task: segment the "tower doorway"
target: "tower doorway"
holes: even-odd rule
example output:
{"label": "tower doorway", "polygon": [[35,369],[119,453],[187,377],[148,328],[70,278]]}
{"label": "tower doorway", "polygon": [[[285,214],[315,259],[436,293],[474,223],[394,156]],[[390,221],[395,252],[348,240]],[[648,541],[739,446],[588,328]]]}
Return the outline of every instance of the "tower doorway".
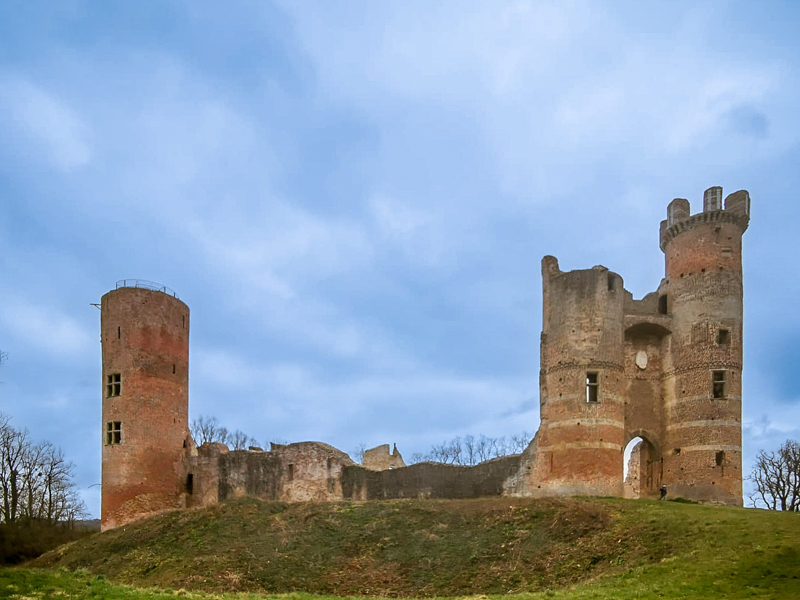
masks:
{"label": "tower doorway", "polygon": [[661,459],[655,447],[645,438],[638,436],[630,440],[625,448],[623,465],[624,497],[633,499],[644,498],[656,498],[661,484]]}

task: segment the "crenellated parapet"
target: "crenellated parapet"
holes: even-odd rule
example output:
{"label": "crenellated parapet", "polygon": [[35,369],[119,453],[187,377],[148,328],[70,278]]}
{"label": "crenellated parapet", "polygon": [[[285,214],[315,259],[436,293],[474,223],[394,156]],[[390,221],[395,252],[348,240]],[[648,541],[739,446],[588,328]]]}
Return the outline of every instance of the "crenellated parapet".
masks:
{"label": "crenellated parapet", "polygon": [[679,198],[672,201],[668,207],[668,218],[660,223],[660,247],[663,252],[671,240],[683,233],[710,224],[732,224],[738,228],[741,235],[748,229],[750,214],[750,201],[749,192],[742,190],[732,193],[725,200],[723,209],[721,202],[716,201],[717,196],[721,197],[722,187],[713,187],[706,191],[704,201],[704,211],[694,215],[690,215],[690,204],[688,200]]}
{"label": "crenellated parapet", "polygon": [[542,260],[543,306],[540,382],[541,426],[523,461],[520,473],[508,483],[508,492],[526,495],[623,494],[623,451],[632,439],[642,437],[634,459],[636,493],[644,498],[657,496],[660,485],[667,485],[675,495],[701,501],[741,505],[741,492],[742,236],[749,223],[750,199],[748,192],[738,191],[723,199],[721,186],[705,190],[702,213],[692,215],[689,200],[678,198],[670,203],[660,230],[660,245],[665,254],[665,275],[658,289],[637,301],[623,286],[622,278],[604,267],[562,272],[555,257],[547,256]]}

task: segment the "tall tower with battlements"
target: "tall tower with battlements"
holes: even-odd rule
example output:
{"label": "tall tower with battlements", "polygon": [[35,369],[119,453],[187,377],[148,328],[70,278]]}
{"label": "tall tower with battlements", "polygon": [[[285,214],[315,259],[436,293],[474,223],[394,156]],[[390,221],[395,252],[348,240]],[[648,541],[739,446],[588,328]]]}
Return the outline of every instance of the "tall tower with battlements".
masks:
{"label": "tall tower with battlements", "polygon": [[670,320],[670,342],[668,360],[663,367],[662,383],[665,420],[663,482],[678,495],[694,499],[742,505],[742,452],[741,441],[743,329],[742,236],[749,224],[750,198],[747,191],[737,191],[722,200],[722,187],[712,187],[705,192],[702,212],[691,216],[690,203],[684,199],[673,200],[668,207],[668,218],[661,223],[660,244],[666,259],[665,277],[658,291],[660,303]]}
{"label": "tall tower with battlements", "polygon": [[102,474],[101,527],[105,530],[121,525],[150,512],[186,506],[186,457],[190,454],[192,443],[188,426],[188,374],[189,308],[167,287],[138,280],[124,280],[101,298],[102,386]]}
{"label": "tall tower with battlements", "polygon": [[623,480],[625,447],[634,439],[641,440],[635,451],[635,495],[654,498],[663,484],[672,494],[694,500],[735,505],[742,505],[741,390],[743,335],[742,236],[749,223],[750,199],[747,191],[737,191],[723,200],[721,187],[712,187],[705,192],[703,211],[692,216],[688,200],[677,199],[668,204],[668,218],[660,224],[660,246],[666,257],[665,275],[657,291],[637,300],[624,288],[622,278],[604,267],[562,272],[555,257],[547,256],[542,260],[543,306],[540,382],[540,428],[525,455],[518,475],[508,480],[505,490],[514,495],[627,495],[629,490]]}

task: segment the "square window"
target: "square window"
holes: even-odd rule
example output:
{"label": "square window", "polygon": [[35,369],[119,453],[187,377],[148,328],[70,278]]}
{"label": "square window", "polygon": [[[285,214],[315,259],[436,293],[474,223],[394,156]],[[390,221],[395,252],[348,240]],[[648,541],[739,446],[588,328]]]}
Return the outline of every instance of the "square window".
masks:
{"label": "square window", "polygon": [[121,396],[121,373],[115,373],[113,374],[108,374],[106,378],[106,396],[108,397]]}
{"label": "square window", "polygon": [[595,372],[587,372],[586,377],[586,403],[597,403],[599,400],[599,373]]}
{"label": "square window", "polygon": [[107,422],[106,435],[106,445],[116,445],[121,444],[121,422]]}
{"label": "square window", "polygon": [[717,345],[726,345],[730,344],[731,334],[730,329],[719,329],[717,337]]}
{"label": "square window", "polygon": [[727,397],[727,371],[723,370],[712,371],[712,397],[715,399],[722,399]]}

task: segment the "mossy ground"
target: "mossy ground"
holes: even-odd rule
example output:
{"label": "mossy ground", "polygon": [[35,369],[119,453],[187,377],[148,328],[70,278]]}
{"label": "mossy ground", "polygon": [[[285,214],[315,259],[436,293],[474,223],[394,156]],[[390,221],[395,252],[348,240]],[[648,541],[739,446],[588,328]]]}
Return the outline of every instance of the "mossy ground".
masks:
{"label": "mossy ground", "polygon": [[[166,513],[128,526],[80,540],[40,558],[33,564],[57,570],[0,570],[0,597],[8,597],[5,585],[16,585],[16,595],[33,597],[15,577],[59,578],[66,582],[76,568],[85,586],[121,584],[193,593],[313,593],[328,596],[432,597],[439,596],[512,595],[527,598],[800,598],[800,515],[663,502],[601,499],[542,500],[495,498],[463,501],[409,501],[284,505],[243,499],[206,509]],[[65,590],[60,597],[96,597]],[[119,588],[122,595],[140,593],[132,588]],[[178,592],[157,592],[171,598]]]}

